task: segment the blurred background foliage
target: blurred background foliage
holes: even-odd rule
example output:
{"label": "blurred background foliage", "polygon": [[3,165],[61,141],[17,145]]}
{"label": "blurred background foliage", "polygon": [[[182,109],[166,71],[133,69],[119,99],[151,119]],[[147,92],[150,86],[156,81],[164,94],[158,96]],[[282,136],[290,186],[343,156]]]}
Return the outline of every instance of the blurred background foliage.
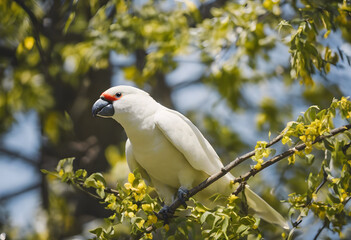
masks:
{"label": "blurred background foliage", "polygon": [[[214,146],[226,164],[239,154],[253,148],[260,138],[267,140],[268,132],[276,136],[288,121],[295,119],[298,113],[305,110],[310,105],[328,106],[334,97],[348,96],[351,89],[350,78],[351,44],[351,1],[283,0],[231,1],[225,0],[203,1],[174,1],[170,0],[152,1],[93,0],[89,1],[67,0],[2,0],[0,4],[0,107],[1,161],[8,163],[16,159],[36,169],[37,180],[29,181],[23,186],[12,185],[6,174],[0,178],[10,186],[10,191],[0,191],[1,211],[0,232],[6,232],[8,239],[68,239],[73,236],[87,237],[87,231],[108,214],[97,200],[56,181],[40,173],[39,169],[54,169],[60,159],[66,157],[76,157],[75,167],[83,168],[90,172],[103,172],[109,186],[115,186],[116,181],[124,182],[128,172],[124,157],[124,143],[126,138],[122,128],[116,122],[91,118],[91,106],[103,91],[113,85],[124,83],[136,85],[147,90],[159,102],[182,112],[192,119]],[[312,165],[297,164],[293,169],[281,163],[269,173],[255,177],[250,184],[260,192],[279,210],[279,199],[285,199],[290,192],[304,192],[309,172],[319,168]],[[32,122],[39,136],[37,154],[28,157],[22,150],[6,147],[6,137],[21,119],[25,125],[28,114],[34,114],[37,121]],[[36,189],[40,194],[35,215],[25,228],[16,225],[6,207],[8,203]],[[243,166],[234,170],[239,173],[250,166]],[[30,145],[23,134],[25,145]],[[277,198],[271,197],[274,189]],[[266,176],[271,181],[262,181]],[[309,232],[302,229],[301,233]]]}

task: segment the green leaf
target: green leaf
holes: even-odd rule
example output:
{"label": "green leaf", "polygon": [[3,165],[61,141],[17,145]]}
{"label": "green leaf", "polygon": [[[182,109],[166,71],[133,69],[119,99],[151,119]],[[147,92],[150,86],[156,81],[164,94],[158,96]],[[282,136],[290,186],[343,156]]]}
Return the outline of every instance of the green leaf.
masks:
{"label": "green leaf", "polygon": [[330,151],[332,152],[336,150],[335,149],[334,144],[333,144],[331,139],[326,138],[322,140],[323,143],[325,148]]}
{"label": "green leaf", "polygon": [[327,112],[327,111],[328,110],[325,109],[321,110],[321,111],[317,113],[317,117],[318,119],[322,119],[325,115]]}
{"label": "green leaf", "polygon": [[104,188],[98,188],[96,191],[96,192],[100,197],[101,198],[103,199],[105,197],[105,193]]}
{"label": "green leaf", "polygon": [[208,216],[212,214],[211,212],[207,211],[201,215],[200,219],[200,223],[203,224],[206,220]]}
{"label": "green leaf", "polygon": [[64,30],[64,34],[66,34],[68,29],[72,23],[75,18],[76,14],[75,12],[71,12],[65,24]]}
{"label": "green leaf", "polygon": [[67,158],[60,160],[58,164],[56,169],[59,173],[61,169],[65,172],[67,173],[68,172],[72,172],[73,170],[73,161],[75,160],[74,156],[73,158]]}
{"label": "green leaf", "polygon": [[75,172],[75,177],[78,178],[80,177],[85,178],[87,174],[87,171],[84,169],[80,169]]}
{"label": "green leaf", "polygon": [[101,173],[93,173],[85,180],[84,185],[88,187],[91,187],[99,189],[100,188],[104,188],[106,186],[106,182],[104,178]]}
{"label": "green leaf", "polygon": [[100,237],[101,236],[103,232],[103,228],[101,227],[97,227],[99,228],[96,228],[92,230],[88,231],[94,234],[98,237]]}
{"label": "green leaf", "polygon": [[214,217],[213,226],[212,224],[212,229],[215,229],[216,227],[216,223],[222,218],[217,215],[214,216]]}
{"label": "green leaf", "polygon": [[195,210],[201,213],[202,212],[207,212],[205,211],[211,210],[209,208],[205,207],[202,203],[195,201]]}
{"label": "green leaf", "polygon": [[225,217],[222,224],[222,230],[226,237],[225,231],[226,233],[229,223],[229,218],[227,217]]}
{"label": "green leaf", "polygon": [[251,217],[245,216],[247,217],[244,217],[240,219],[240,223],[244,225],[253,225],[255,223],[255,219],[254,221]]}
{"label": "green leaf", "polygon": [[319,109],[319,107],[315,105],[314,105],[310,107],[309,107],[307,111],[304,113],[304,117],[307,122],[304,122],[310,124],[312,122],[316,119],[316,113]]}
{"label": "green leaf", "polygon": [[311,173],[310,173],[307,181],[308,185],[309,190],[310,189],[313,189],[316,182],[316,180],[315,176]]}
{"label": "green leaf", "polygon": [[184,232],[186,231],[181,227],[178,227],[177,230],[182,234],[185,236],[188,235]]}
{"label": "green leaf", "polygon": [[248,226],[244,225],[240,225],[236,232],[238,233],[236,234],[243,236],[241,235],[245,235],[243,234],[250,228]]}
{"label": "green leaf", "polygon": [[285,20],[281,20],[278,25],[278,30],[279,32],[284,31],[288,31],[293,30],[293,28],[291,24],[287,21]]}
{"label": "green leaf", "polygon": [[71,4],[72,4],[71,7],[72,8],[70,12],[69,16],[65,24],[64,29],[64,34],[66,34],[69,28],[73,22],[76,16],[76,12],[75,11],[77,4],[79,0],[73,0]]}
{"label": "green leaf", "polygon": [[315,158],[316,157],[312,154],[309,154],[305,155],[305,158],[307,162],[307,164],[311,165],[313,162]]}
{"label": "green leaf", "polygon": [[56,174],[56,172],[52,172],[45,169],[40,169],[40,171],[44,174]]}

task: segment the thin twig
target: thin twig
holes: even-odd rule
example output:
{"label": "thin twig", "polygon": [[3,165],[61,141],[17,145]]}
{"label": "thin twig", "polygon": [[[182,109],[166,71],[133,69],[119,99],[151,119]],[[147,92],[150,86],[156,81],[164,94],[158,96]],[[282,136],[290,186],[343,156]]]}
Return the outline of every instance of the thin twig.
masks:
{"label": "thin twig", "polygon": [[[93,196],[94,198],[101,199],[101,197],[93,194],[88,191],[87,192],[88,186],[87,188],[83,181],[77,181],[77,180],[74,182],[69,182],[79,188],[83,191],[88,193],[88,194]],[[119,193],[118,191],[114,189],[109,187],[105,187],[104,190],[104,192],[108,193],[113,194],[117,197],[119,198],[120,196],[119,197]]]}
{"label": "thin twig", "polygon": [[320,228],[313,239],[313,240],[317,240],[322,231],[329,225],[329,221],[326,219],[324,222],[323,226]]}
{"label": "thin twig", "polygon": [[[322,169],[323,171],[323,179],[321,183],[319,185],[315,190],[314,192],[316,195],[319,191],[325,184],[328,180],[328,175],[326,171],[325,170],[324,165]],[[302,211],[297,218],[296,221],[292,222],[293,229],[291,231],[292,233],[294,228],[295,230],[298,226],[303,220],[304,214],[303,216]],[[309,206],[310,205],[313,203],[313,198],[311,198],[311,200],[307,203],[306,203],[305,207]],[[325,150],[325,156],[324,161],[328,160],[327,159],[327,156],[328,152],[329,151]],[[322,231],[323,229],[319,230]],[[318,237],[319,233],[317,236]],[[288,237],[287,238],[288,240]]]}
{"label": "thin twig", "polygon": [[246,184],[245,180],[244,182],[241,182],[239,186],[237,188],[232,194],[236,196],[242,191],[243,191]]}
{"label": "thin twig", "polygon": [[[326,171],[325,170],[324,165],[322,169],[323,171],[323,179],[322,181],[319,185],[315,190],[314,192],[316,195],[319,191],[325,184],[328,180],[328,175]],[[297,228],[300,223],[302,222],[304,216],[301,212],[300,214],[294,222],[292,220],[292,224],[293,228]],[[313,203],[313,198],[311,198],[311,200],[303,207],[306,207]],[[327,159],[327,155],[328,151],[326,149],[325,151],[325,156],[324,161],[328,160]]]}
{"label": "thin twig", "polygon": [[112,188],[106,187],[104,191],[108,193],[114,194],[116,197],[119,197],[119,192],[116,190]]}
{"label": "thin twig", "polygon": [[[328,175],[325,170],[323,166],[323,179],[321,183],[319,185],[314,192],[316,194],[318,193],[320,189],[324,186],[328,179]],[[304,216],[301,212],[300,214],[294,222],[292,220],[292,224],[293,228],[297,228],[300,223],[302,222]],[[313,203],[313,198],[311,198],[311,200],[307,203],[306,204],[304,207],[306,207]]]}
{"label": "thin twig", "polygon": [[316,188],[315,193],[316,195],[318,192],[324,185],[327,181],[328,179],[328,175],[323,166],[323,179],[319,186]]}

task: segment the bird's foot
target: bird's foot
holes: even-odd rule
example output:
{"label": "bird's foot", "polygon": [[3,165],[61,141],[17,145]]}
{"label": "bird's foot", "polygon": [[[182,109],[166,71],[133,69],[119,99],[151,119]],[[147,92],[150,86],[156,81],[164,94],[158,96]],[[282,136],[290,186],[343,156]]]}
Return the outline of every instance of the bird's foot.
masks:
{"label": "bird's foot", "polygon": [[186,202],[188,199],[189,190],[183,187],[181,187],[178,189],[177,196],[179,200],[182,204],[185,207],[183,208],[187,208],[187,206]]}
{"label": "bird's foot", "polygon": [[[164,221],[164,224],[168,224],[170,219],[172,218],[174,214],[174,210],[172,210],[169,206],[165,205],[164,205],[161,210],[158,213],[156,212],[153,213],[157,216],[157,218]],[[182,205],[186,208],[187,206],[186,202],[188,199],[189,190],[183,187],[181,187],[178,189],[177,196]]]}
{"label": "bird's foot", "polygon": [[158,213],[156,212],[153,213],[157,216],[158,219],[163,220],[165,225],[169,223],[169,219],[173,217],[174,213],[175,212],[171,210],[169,206],[165,205],[166,206],[163,206],[161,210]]}

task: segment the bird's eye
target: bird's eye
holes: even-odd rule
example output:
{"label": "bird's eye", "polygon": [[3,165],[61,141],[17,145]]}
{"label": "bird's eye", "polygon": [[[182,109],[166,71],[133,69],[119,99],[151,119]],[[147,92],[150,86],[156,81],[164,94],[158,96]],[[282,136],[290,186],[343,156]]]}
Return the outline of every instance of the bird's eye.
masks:
{"label": "bird's eye", "polygon": [[119,98],[122,96],[122,93],[118,92],[117,94],[116,92],[116,97]]}

